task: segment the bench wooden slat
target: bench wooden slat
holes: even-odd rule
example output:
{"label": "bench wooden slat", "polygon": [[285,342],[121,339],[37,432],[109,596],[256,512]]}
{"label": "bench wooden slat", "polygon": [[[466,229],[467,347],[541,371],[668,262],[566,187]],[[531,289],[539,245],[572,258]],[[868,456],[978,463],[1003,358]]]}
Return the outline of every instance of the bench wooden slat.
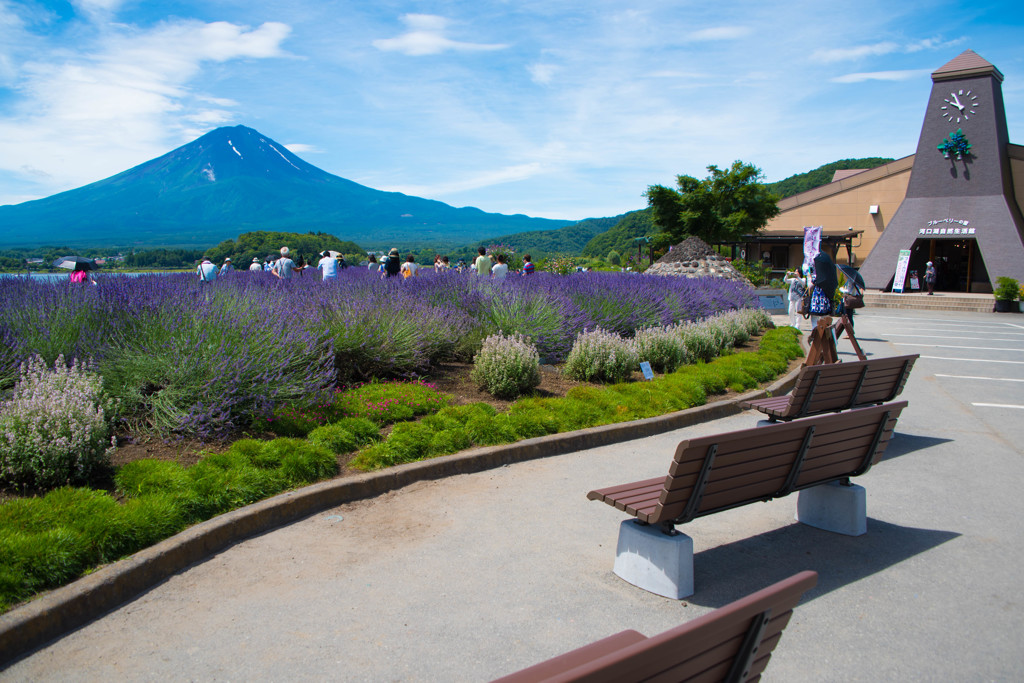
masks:
{"label": "bench wooden slat", "polygon": [[[614,651],[605,651],[614,636],[499,679],[500,683],[584,681],[591,683],[632,683],[642,681],[722,681],[731,670],[753,620],[768,612],[769,620],[756,646],[757,652],[742,681],[756,681],[770,659],[771,654],[802,595],[816,584],[817,573],[805,571],[656,636],[628,643]],[[587,655],[597,655],[587,661]]]}
{"label": "bench wooden slat", "polygon": [[[878,462],[885,450],[900,413],[906,405],[906,401],[813,417],[728,433],[695,438],[679,443],[668,476],[589,492],[588,498],[599,499],[648,523],[681,523],[693,518],[744,504],[770,499],[807,487],[856,475]],[[697,491],[701,470],[711,447],[716,453],[703,490]],[[810,429],[813,433],[797,469],[798,454]],[[699,504],[694,496],[700,494]]]}
{"label": "bench wooden slat", "polygon": [[817,583],[817,573],[804,570],[794,576],[715,610],[659,635],[635,640],[631,634],[621,647],[615,641],[619,634],[566,653],[500,679],[496,683],[583,681],[590,683],[632,683],[642,681],[723,681],[729,672],[753,621],[767,611],[770,619],[756,645],[757,650],[747,675],[738,680],[756,681],[764,670],[800,598]]}
{"label": "bench wooden slat", "polygon": [[529,668],[499,679],[494,683],[524,683],[528,681],[540,681],[549,680],[556,676],[602,656],[618,651],[629,645],[647,640],[646,636],[634,630],[626,630],[607,637],[535,665]]}
{"label": "bench wooden slat", "polygon": [[799,373],[796,384],[784,403],[776,397],[747,401],[742,405],[761,411],[776,419],[790,420],[810,415],[847,409],[853,405],[870,405],[892,400],[903,390],[910,370],[919,355],[909,355],[818,365],[805,365]]}

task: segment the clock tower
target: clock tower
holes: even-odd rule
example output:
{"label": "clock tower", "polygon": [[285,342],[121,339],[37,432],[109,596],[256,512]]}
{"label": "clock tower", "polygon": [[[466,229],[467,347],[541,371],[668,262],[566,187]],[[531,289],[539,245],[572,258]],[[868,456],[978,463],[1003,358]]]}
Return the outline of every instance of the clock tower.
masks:
{"label": "clock tower", "polygon": [[[969,49],[933,73],[933,83],[905,197],[859,271],[870,289],[891,288],[900,249],[912,250],[910,269],[922,273],[925,261],[936,261],[941,273],[943,266],[957,269],[957,276],[967,283],[1007,276],[1024,281],[1024,221],[1016,204],[1010,168],[1008,132],[1001,88],[1003,76],[998,69]],[[948,260],[950,254],[955,255],[955,263]]]}

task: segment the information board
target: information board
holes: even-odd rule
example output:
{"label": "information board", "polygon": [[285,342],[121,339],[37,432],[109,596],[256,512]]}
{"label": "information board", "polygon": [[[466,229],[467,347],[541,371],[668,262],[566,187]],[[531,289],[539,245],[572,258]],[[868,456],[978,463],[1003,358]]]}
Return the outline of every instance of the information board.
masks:
{"label": "information board", "polygon": [[903,293],[904,289],[904,284],[906,277],[911,253],[909,249],[900,250],[892,290],[895,293]]}
{"label": "information board", "polygon": [[645,361],[640,363],[640,368],[646,380],[653,380],[654,376],[653,370],[649,362]]}

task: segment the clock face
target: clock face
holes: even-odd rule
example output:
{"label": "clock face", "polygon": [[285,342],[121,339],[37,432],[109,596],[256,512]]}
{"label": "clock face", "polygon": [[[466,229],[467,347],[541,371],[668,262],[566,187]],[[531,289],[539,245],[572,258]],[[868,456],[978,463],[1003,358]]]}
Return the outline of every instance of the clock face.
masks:
{"label": "clock face", "polygon": [[940,106],[940,115],[951,123],[958,123],[969,120],[970,117],[975,115],[978,104],[978,96],[969,90],[960,89],[950,93],[948,97],[944,98],[945,105]]}

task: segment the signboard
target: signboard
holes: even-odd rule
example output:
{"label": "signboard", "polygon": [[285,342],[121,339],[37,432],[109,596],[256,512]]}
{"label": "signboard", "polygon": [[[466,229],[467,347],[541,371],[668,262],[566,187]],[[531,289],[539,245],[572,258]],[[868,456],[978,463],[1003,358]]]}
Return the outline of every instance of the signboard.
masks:
{"label": "signboard", "polygon": [[804,259],[803,264],[805,273],[812,266],[814,258],[820,251],[820,246],[822,227],[818,226],[815,227],[804,227],[804,248],[803,246]]}
{"label": "signboard", "polygon": [[900,250],[892,290],[895,293],[903,293],[911,251],[907,249]]}
{"label": "signboard", "polygon": [[759,295],[759,303],[761,308],[770,311],[780,310],[785,311],[789,309],[782,295]]}
{"label": "signboard", "polygon": [[921,289],[917,271],[915,270],[911,270],[909,276],[910,274],[910,287],[912,291],[919,291]]}
{"label": "signboard", "polygon": [[654,379],[654,374],[651,366],[649,362],[645,361],[640,363],[640,368],[642,372],[645,379],[649,381]]}

